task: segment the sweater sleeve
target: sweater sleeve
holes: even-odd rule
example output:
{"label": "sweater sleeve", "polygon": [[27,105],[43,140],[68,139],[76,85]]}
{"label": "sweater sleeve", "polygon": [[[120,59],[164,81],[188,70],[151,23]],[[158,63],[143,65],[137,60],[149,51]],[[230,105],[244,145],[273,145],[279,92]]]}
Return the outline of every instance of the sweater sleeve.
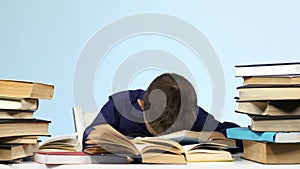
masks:
{"label": "sweater sleeve", "polygon": [[109,124],[114,127],[116,128],[117,127],[119,122],[119,118],[120,114],[116,110],[113,100],[110,96],[108,102],[104,105],[94,120],[85,130],[83,134],[83,138],[82,143],[84,149],[86,145],[85,142],[86,142],[88,138],[87,138],[90,133],[94,128],[94,126],[96,126],[102,124]]}
{"label": "sweater sleeve", "polygon": [[[235,127],[239,127],[240,126],[236,124],[231,122],[220,122],[216,120],[213,116],[200,107],[199,106],[197,118],[192,129],[192,130],[199,131],[217,131],[222,133],[227,137],[226,129]],[[243,150],[243,145],[241,140],[236,140],[236,144],[239,148],[238,152]]]}

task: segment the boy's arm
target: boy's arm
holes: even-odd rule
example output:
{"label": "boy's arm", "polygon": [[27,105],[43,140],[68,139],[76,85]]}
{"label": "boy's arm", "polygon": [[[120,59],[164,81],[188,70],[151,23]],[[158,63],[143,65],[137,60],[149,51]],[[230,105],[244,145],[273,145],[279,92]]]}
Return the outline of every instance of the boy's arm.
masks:
{"label": "boy's arm", "polygon": [[[199,131],[217,131],[222,133],[226,136],[227,136],[226,131],[227,128],[239,127],[240,126],[236,124],[231,122],[220,122],[215,119],[212,115],[208,113],[200,107],[199,108],[197,118],[192,130]],[[243,150],[243,146],[241,141],[240,140],[236,140],[236,144],[239,148],[239,152]]]}
{"label": "boy's arm", "polygon": [[94,131],[94,126],[96,126],[102,124],[109,124],[115,128],[117,128],[117,127],[119,123],[119,118],[120,114],[117,112],[112,98],[110,97],[109,96],[109,101],[104,105],[94,120],[85,130],[83,134],[83,141],[82,139],[83,150],[86,146],[86,144],[85,143],[89,134],[93,129]]}

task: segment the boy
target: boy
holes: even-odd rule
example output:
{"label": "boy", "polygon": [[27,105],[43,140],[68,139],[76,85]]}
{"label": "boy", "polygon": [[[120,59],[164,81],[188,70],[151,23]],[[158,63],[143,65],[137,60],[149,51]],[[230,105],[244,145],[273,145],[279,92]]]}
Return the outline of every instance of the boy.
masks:
{"label": "boy", "polygon": [[[143,136],[154,136],[182,130],[205,131],[217,131],[221,132],[226,136],[226,128],[239,127],[236,124],[228,122],[221,123],[214,119],[214,117],[201,108],[197,106],[197,99],[195,90],[189,81],[180,75],[171,73],[165,73],[154,79],[149,86],[146,91],[140,90],[133,90],[116,93],[109,97],[109,101],[105,104],[91,125],[86,128],[83,138],[83,149],[85,146],[85,142],[89,133],[92,131],[94,126],[107,123],[124,135],[132,137]],[[237,145],[242,147],[241,142],[237,140]]]}

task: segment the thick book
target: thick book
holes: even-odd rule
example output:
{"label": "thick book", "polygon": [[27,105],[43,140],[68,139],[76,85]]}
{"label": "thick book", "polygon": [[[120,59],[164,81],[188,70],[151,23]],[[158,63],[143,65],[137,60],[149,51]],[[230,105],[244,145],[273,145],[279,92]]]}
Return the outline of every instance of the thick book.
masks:
{"label": "thick book", "polygon": [[21,144],[17,145],[11,144],[13,145],[0,145],[0,161],[11,161],[27,157],[32,156],[35,151],[37,151],[38,147],[38,144]]}
{"label": "thick book", "polygon": [[34,153],[33,160],[38,163],[50,165],[58,165],[62,164],[66,165],[71,164],[99,164],[99,163],[103,164],[107,164],[111,163],[116,164],[125,164],[130,162],[130,160],[126,156],[110,154],[105,154],[91,155],[84,152],[58,152],[52,151],[54,152],[38,152]]}
{"label": "thick book", "polygon": [[37,136],[15,136],[13,137],[8,137],[0,138],[0,145],[7,144],[34,144],[38,143],[38,139]]}
{"label": "thick book", "polygon": [[38,109],[38,99],[31,99],[27,98],[23,99],[3,98],[0,98],[0,109],[17,110],[29,110],[34,111]]}
{"label": "thick book", "polygon": [[300,100],[291,100],[263,101],[241,101],[237,100],[237,107],[236,112],[245,114],[254,115],[273,116],[293,116],[300,115]]}
{"label": "thick book", "polygon": [[249,140],[266,142],[275,143],[300,143],[300,132],[257,132],[253,131],[246,127],[238,127],[234,128],[230,128],[226,130],[227,136],[229,138],[243,140]]}
{"label": "thick book", "polygon": [[54,87],[53,85],[36,82],[23,81],[13,80],[0,80],[0,97],[4,97],[23,98],[27,98],[46,99],[52,99],[54,91]]}
{"label": "thick book", "polygon": [[239,100],[242,101],[253,101],[272,100],[299,100],[300,98],[300,84],[296,84],[298,85],[246,85],[238,87],[237,87],[239,94]]}
{"label": "thick book", "polygon": [[82,140],[79,140],[76,133],[72,134],[61,135],[52,137],[51,137],[47,139],[40,143],[39,147],[39,151],[46,152],[74,152],[81,151],[80,146],[80,141]]}
{"label": "thick book", "polygon": [[248,140],[243,140],[244,150],[242,157],[242,158],[256,162],[262,163],[265,164],[299,164],[300,162],[299,157],[300,159],[300,144],[298,143],[276,143],[260,142]]}
{"label": "thick book", "polygon": [[6,137],[21,136],[47,136],[49,135],[48,130],[50,121],[38,119],[0,119],[0,138]]}
{"label": "thick book", "polygon": [[244,85],[251,84],[265,84],[270,85],[287,84],[300,84],[300,75],[291,76],[289,75],[287,76],[259,76],[243,77],[244,81],[243,82]]}
{"label": "thick book", "polygon": [[235,67],[236,71],[236,75],[237,77],[252,76],[266,76],[285,75],[299,75],[300,73],[300,62],[291,62],[289,63],[276,63],[260,64],[240,65],[236,65]]}
{"label": "thick book", "polygon": [[296,132],[300,131],[300,117],[298,116],[251,116],[253,115],[249,116],[251,119],[251,124],[249,127],[254,131],[270,131],[289,132]]}
{"label": "thick book", "polygon": [[22,110],[5,110],[1,109],[0,112],[0,119],[33,119],[34,117],[34,111]]}
{"label": "thick book", "polygon": [[112,127],[107,124],[95,126],[93,131],[89,134],[84,151],[90,154],[130,154],[134,157],[141,156],[141,163],[166,163],[170,164],[183,163],[195,161],[233,161],[231,154],[227,151],[222,150],[222,147],[226,147],[227,145],[220,144],[216,143],[200,143],[196,144],[180,145],[177,141],[169,139],[164,138],[152,137],[139,137],[132,139],[127,138]]}

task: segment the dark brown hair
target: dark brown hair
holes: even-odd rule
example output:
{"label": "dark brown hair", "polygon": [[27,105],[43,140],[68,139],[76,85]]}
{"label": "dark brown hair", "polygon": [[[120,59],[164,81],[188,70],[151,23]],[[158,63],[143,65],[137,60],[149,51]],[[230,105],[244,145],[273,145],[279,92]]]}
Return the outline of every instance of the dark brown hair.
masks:
{"label": "dark brown hair", "polygon": [[197,110],[197,100],[196,93],[191,83],[186,79],[182,76],[172,73],[166,73],[159,76],[153,80],[147,89],[145,95],[144,100],[144,104],[145,118],[147,122],[156,134],[164,134],[172,132],[186,129],[190,129],[196,118]]}

